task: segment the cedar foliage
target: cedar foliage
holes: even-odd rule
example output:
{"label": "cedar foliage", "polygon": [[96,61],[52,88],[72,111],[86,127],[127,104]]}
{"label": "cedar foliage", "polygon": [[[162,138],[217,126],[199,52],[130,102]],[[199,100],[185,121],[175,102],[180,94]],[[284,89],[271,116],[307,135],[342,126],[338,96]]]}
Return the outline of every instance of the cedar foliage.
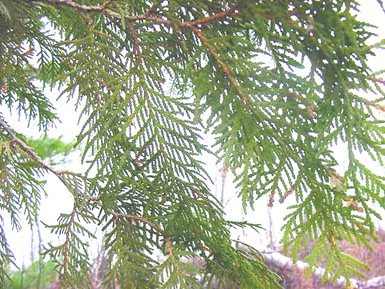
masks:
{"label": "cedar foliage", "polygon": [[[73,211],[60,217],[56,225],[46,225],[55,233],[64,237],[63,243],[50,245],[45,253],[55,260],[62,284],[68,288],[87,288],[89,281],[88,245],[95,236],[85,227],[87,223],[98,224],[106,234],[104,244],[110,269],[104,281],[112,288],[118,285],[122,288],[200,288],[215,278],[223,284],[238,284],[240,288],[279,288],[277,276],[269,271],[258,251],[251,255],[237,249],[230,237],[229,228],[246,224],[227,222],[218,202],[208,190],[209,175],[204,169],[200,157],[203,152],[213,150],[219,161],[236,175],[236,181],[245,209],[263,195],[270,194],[270,206],[276,198],[282,202],[290,195],[297,200],[284,224],[283,245],[292,248],[293,258],[310,240],[316,243],[306,260],[312,267],[326,260],[326,268],[333,278],[356,276],[365,265],[339,250],[339,239],[366,245],[375,237],[373,219],[381,216],[369,205],[372,201],[384,208],[384,177],[377,174],[359,160],[359,153],[367,152],[373,160],[383,165],[385,129],[379,112],[383,111],[384,81],[367,66],[367,59],[378,48],[384,48],[384,41],[369,46],[374,33],[368,31],[370,24],[358,21],[354,14],[360,9],[357,1],[237,0],[225,1],[189,0],[185,1],[113,0],[0,0],[0,105],[24,116],[44,131],[57,121],[51,98],[43,93],[43,87],[58,87],[62,97],[76,102],[75,108],[81,111],[82,128],[76,143],[84,143],[83,160],[92,159],[85,174],[62,171],[44,162],[1,117],[0,122],[1,211],[7,211],[16,229],[22,216],[32,224],[38,216],[39,203],[44,190],[41,179],[47,173],[55,174],[74,196]],[[346,172],[336,172],[338,164],[331,151],[336,142],[345,144],[349,162]],[[4,232],[0,230],[0,268],[13,260]],[[204,269],[192,268],[182,258],[198,257],[204,259]],[[217,140],[214,148],[208,148],[201,136],[204,132],[212,133]],[[158,263],[153,257],[154,249],[164,252],[164,261]],[[366,97],[369,92],[377,95],[377,100]],[[200,280],[187,272],[199,272]]]}

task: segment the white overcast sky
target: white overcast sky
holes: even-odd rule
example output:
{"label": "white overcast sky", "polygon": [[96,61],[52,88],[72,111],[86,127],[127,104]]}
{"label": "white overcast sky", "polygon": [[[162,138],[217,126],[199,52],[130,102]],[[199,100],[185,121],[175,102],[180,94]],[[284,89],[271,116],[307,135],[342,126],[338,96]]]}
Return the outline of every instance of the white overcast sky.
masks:
{"label": "white overcast sky", "polygon": [[[72,198],[63,185],[53,177],[49,175],[46,187],[48,196],[42,203],[40,216],[45,223],[54,224],[60,213],[69,212],[72,208]],[[232,178],[230,174],[226,179],[225,192],[225,203],[227,203],[225,210],[229,218],[240,221],[244,218],[248,221],[255,223],[262,224],[265,228],[269,227],[267,199],[264,197],[257,201],[255,207],[256,211],[249,211],[247,215],[243,216],[241,209],[241,201],[236,197],[237,193],[232,183]],[[60,99],[56,104],[58,114],[62,121],[56,128],[50,131],[50,136],[57,137],[62,135],[64,140],[71,141],[75,138],[80,129],[77,123],[77,114],[73,112],[74,104],[71,102],[67,104],[65,99]],[[9,222],[5,218],[5,226],[9,243],[20,267],[23,263],[28,264],[30,260],[31,238],[31,232],[27,225],[21,232],[12,231]],[[381,28],[376,31],[380,38],[385,38],[385,15],[378,4],[376,0],[361,1],[361,12],[358,17],[362,20],[373,24]],[[34,136],[40,135],[35,126],[27,127],[25,121],[19,120],[15,114],[10,116],[3,107],[0,110],[14,129],[27,135]],[[271,211],[273,218],[274,234],[279,238],[279,229],[282,224],[282,219],[287,212],[286,207],[290,201],[282,205],[276,201]],[[248,242],[253,245],[261,246],[266,244],[267,236],[266,232],[262,231],[259,235],[249,232],[234,232],[234,238],[240,238]],[[379,56],[370,58],[370,65],[374,71],[385,68],[385,55],[384,51],[376,51]],[[208,165],[208,171],[212,173],[212,179],[217,181],[216,190],[220,193],[222,180],[214,159],[211,159]],[[66,166],[71,170],[81,172],[82,168],[79,161],[75,158]],[[56,239],[43,230],[43,237],[44,241]],[[57,95],[56,91],[46,91],[51,94],[50,99],[56,99]],[[36,242],[37,236],[35,232],[34,237]],[[343,166],[344,160],[341,160]]]}

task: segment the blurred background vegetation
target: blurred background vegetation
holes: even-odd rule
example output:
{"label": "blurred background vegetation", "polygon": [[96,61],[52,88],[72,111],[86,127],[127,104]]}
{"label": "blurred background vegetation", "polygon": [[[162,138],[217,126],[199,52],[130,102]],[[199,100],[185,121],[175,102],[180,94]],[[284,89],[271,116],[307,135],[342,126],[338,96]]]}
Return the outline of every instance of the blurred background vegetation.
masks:
{"label": "blurred background vegetation", "polygon": [[24,137],[27,144],[34,149],[35,153],[39,155],[40,158],[44,159],[52,165],[62,163],[68,160],[67,156],[76,149],[74,148],[75,141],[68,143],[63,141],[61,136],[57,138],[52,138],[47,135],[48,134],[44,134],[37,138],[29,137]]}

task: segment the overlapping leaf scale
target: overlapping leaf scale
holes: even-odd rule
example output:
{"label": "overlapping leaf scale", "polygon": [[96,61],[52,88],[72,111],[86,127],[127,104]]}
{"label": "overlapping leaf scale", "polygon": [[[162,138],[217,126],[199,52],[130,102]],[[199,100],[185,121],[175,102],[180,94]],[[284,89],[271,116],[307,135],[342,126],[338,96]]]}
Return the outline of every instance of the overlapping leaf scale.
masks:
{"label": "overlapping leaf scale", "polygon": [[[352,103],[349,94],[352,89],[370,89],[369,81],[362,76],[363,71],[368,72],[365,56],[369,49],[364,43],[371,33],[362,32],[365,24],[357,21],[336,2],[325,3],[301,4],[299,0],[293,4],[300,12],[291,22],[288,7],[282,7],[282,19],[279,15],[271,21],[261,19],[277,8],[273,5],[259,5],[260,11],[254,11],[250,8],[246,14],[255,19],[250,29],[251,41],[257,44],[263,42],[267,44],[267,51],[276,61],[276,69],[268,69],[256,63],[257,57],[252,61],[242,60],[242,55],[253,55],[247,46],[237,45],[236,41],[230,41],[231,36],[225,35],[218,37],[215,29],[205,29],[204,33],[221,59],[225,59],[233,78],[239,83],[242,91],[247,92],[248,102],[242,102],[237,88],[231,87],[215,57],[209,56],[207,65],[203,65],[194,76],[195,93],[199,99],[198,103],[212,110],[208,125],[215,125],[214,132],[217,136],[218,153],[225,164],[235,171],[241,194],[252,204],[256,191],[258,196],[277,190],[281,196],[280,201],[295,191],[297,199],[305,202],[294,208],[293,216],[289,214],[284,241],[298,249],[309,233],[316,239],[322,232],[329,236],[323,240],[322,247],[332,243],[331,235],[334,229],[322,227],[328,223],[336,226],[339,237],[355,242],[367,244],[373,233],[373,224],[371,216],[377,216],[376,212],[365,204],[368,195],[380,203],[380,193],[369,193],[376,179],[376,192],[382,189],[382,178],[369,173],[360,166],[361,180],[356,179],[358,161],[353,161],[347,174],[345,184],[359,188],[366,182],[365,195],[361,196],[360,188],[355,191],[356,198],[363,207],[364,216],[359,214],[359,208],[348,204],[351,193],[342,192],[327,183],[331,178],[327,171],[337,164],[331,152],[332,145],[341,140],[351,147],[349,156],[351,161],[355,159],[353,149],[359,151],[367,150],[376,161],[382,162],[382,130],[377,120],[369,120],[373,115],[367,107],[382,110],[380,105],[365,100]],[[308,257],[313,261],[321,256],[331,255],[330,268],[338,263],[341,268],[336,275],[352,276],[363,265],[356,262],[344,267],[340,260],[349,259],[332,255],[337,251],[333,250]],[[298,76],[295,69],[303,67],[302,61],[306,56],[311,61],[312,69],[307,77]],[[322,21],[336,21],[336,37],[322,30]],[[306,17],[302,18],[301,11],[310,15],[317,10],[317,23],[306,23]],[[324,216],[317,218],[317,211],[329,211],[330,215],[326,222],[318,223]],[[343,24],[337,21],[349,21],[352,30],[338,30]],[[314,34],[323,39],[320,43],[311,42]],[[326,17],[330,8],[338,12],[329,13],[333,20]],[[314,25],[313,31],[306,30],[306,25]],[[247,74],[257,74],[261,71],[260,75],[254,79]],[[231,61],[232,53],[236,55],[237,62]],[[320,200],[313,195],[322,195],[326,200]],[[266,76],[265,86],[258,82]],[[345,63],[349,63],[350,70],[344,69]],[[315,58],[321,58],[324,62],[314,62]],[[238,34],[242,31],[233,31],[232,35]],[[298,61],[298,53],[304,56]],[[231,27],[236,30],[236,24]],[[353,52],[349,45],[355,48]]]}
{"label": "overlapping leaf scale", "polygon": [[84,222],[88,223],[96,221],[89,209],[79,208],[75,205],[73,211],[69,214],[62,213],[58,219],[58,224],[52,225],[46,224],[46,227],[50,229],[55,234],[63,236],[63,243],[57,245],[49,243],[43,254],[48,256],[57,264],[56,268],[60,274],[60,278],[63,285],[68,288],[76,288],[80,284],[85,288],[91,288],[91,282],[89,278],[89,271],[92,266],[89,259],[88,253],[90,240],[96,238],[91,231],[85,227]]}
{"label": "overlapping leaf scale", "polygon": [[7,273],[9,264],[14,261],[14,256],[10,248],[6,237],[5,234],[3,226],[3,218],[0,214],[0,289],[4,289],[5,280],[9,277]]}
{"label": "overlapping leaf scale", "polygon": [[43,187],[44,181],[41,179],[44,173],[44,172],[28,154],[19,147],[15,145],[8,139],[4,136],[6,135],[3,130],[0,145],[0,156],[1,168],[0,172],[1,186],[1,191],[4,193],[0,203],[0,207],[10,214],[12,224],[17,230],[21,229],[19,221],[19,214],[24,215],[29,223],[33,224],[37,217],[42,193],[44,192]]}
{"label": "overlapping leaf scale", "polygon": [[[212,68],[213,63],[209,63],[198,72],[195,77],[195,94],[201,97],[203,105],[209,105],[212,109],[212,114],[207,127],[215,125],[213,132],[218,135],[216,144],[220,147],[221,158],[236,172],[243,172],[238,175],[241,193],[247,199],[252,202],[254,193],[261,195],[276,189],[281,196],[285,193],[296,180],[296,173],[303,164],[302,156],[309,155],[312,141],[310,134],[312,130],[312,120],[306,110],[306,105],[295,99],[293,94],[308,90],[318,89],[306,83],[306,79],[297,78],[289,80],[290,74],[285,76],[252,60],[244,59],[240,55],[236,64],[237,69],[233,71],[232,76],[239,81],[241,89],[247,92],[251,104],[246,104],[239,100],[232,87],[226,82],[216,82],[222,72]],[[289,85],[297,81],[304,83],[304,88],[297,90]],[[250,45],[242,45],[233,51],[241,50],[241,54],[251,49]],[[220,40],[215,40],[215,47],[221,47],[216,43]],[[230,62],[229,66],[232,70],[234,64]],[[206,87],[212,87],[211,91],[207,91]],[[247,75],[247,71],[253,71]],[[233,43],[237,43],[234,38]]]}
{"label": "overlapping leaf scale", "polygon": [[[143,57],[143,67],[138,67],[134,61],[128,61],[125,73],[119,78],[109,79],[109,74],[93,70],[88,63],[91,59],[97,62],[101,70],[108,71],[113,68],[114,63],[121,61],[122,56],[115,55],[113,60],[108,56],[114,48],[106,52],[93,47],[92,39],[84,39],[83,43],[77,44],[79,49],[74,49],[70,56],[77,59],[78,64],[70,74],[71,84],[67,91],[72,92],[75,86],[79,86],[79,98],[83,98],[91,109],[83,112],[89,115],[83,128],[83,137],[86,141],[86,150],[93,151],[95,159],[96,171],[96,176],[102,183],[100,199],[103,203],[102,221],[107,222],[109,238],[108,242],[115,250],[109,250],[111,260],[122,260],[114,264],[119,273],[124,267],[121,262],[129,267],[134,265],[135,258],[144,258],[132,250],[124,251],[121,242],[131,242],[131,246],[139,246],[147,252],[154,247],[163,248],[163,236],[144,224],[129,220],[114,223],[114,217],[108,217],[113,210],[121,214],[133,214],[147,217],[168,234],[177,248],[191,233],[193,227],[196,237],[185,245],[190,250],[204,250],[197,240],[201,238],[210,246],[216,246],[211,241],[211,233],[223,239],[225,229],[220,210],[204,199],[211,198],[203,181],[206,176],[201,174],[203,170],[202,163],[195,159],[205,147],[199,143],[199,132],[194,123],[188,120],[193,109],[185,99],[166,96],[160,89],[164,80],[162,73],[158,68],[143,70],[152,66],[146,62],[147,58]],[[181,208],[186,208],[186,218],[180,219]],[[111,87],[107,85],[101,89],[96,83],[114,83]],[[123,57],[135,59],[136,55],[128,53]],[[130,239],[124,226],[130,226]],[[133,259],[123,257],[130,254]],[[143,55],[148,55],[148,51],[143,51]],[[106,60],[98,62],[102,57]],[[91,85],[95,79],[95,86]],[[207,218],[212,221],[206,223]]]}
{"label": "overlapping leaf scale", "polygon": [[[302,203],[291,207],[293,212],[286,216],[286,223],[283,228],[285,232],[283,239],[286,249],[290,248],[294,259],[296,254],[311,242],[316,242],[314,249],[306,258],[310,265],[309,271],[316,266],[318,262],[327,260],[326,267],[330,269],[334,267],[340,269],[336,270],[329,270],[324,278],[337,278],[342,275],[347,277],[357,275],[357,270],[366,268],[366,266],[360,262],[351,260],[344,260],[350,262],[342,263],[341,258],[337,256],[341,254],[338,247],[341,239],[347,240],[350,242],[363,243],[368,246],[370,238],[373,237],[374,231],[373,223],[367,219],[365,220],[351,207],[345,205],[343,192],[339,195],[331,188],[324,184],[320,183],[318,187],[312,186],[314,188]],[[317,248],[323,248],[319,251]]]}
{"label": "overlapping leaf scale", "polygon": [[[48,170],[56,174],[63,183],[73,195],[75,200],[75,205],[78,211],[77,214],[62,214],[58,221],[58,225],[46,225],[57,233],[65,236],[64,244],[52,246],[45,253],[51,254],[57,262],[59,270],[64,276],[69,277],[66,281],[74,283],[78,279],[80,271],[87,275],[88,257],[87,253],[88,245],[87,241],[81,239],[81,235],[91,238],[94,236],[81,222],[91,223],[96,221],[92,214],[92,209],[88,205],[90,197],[94,194],[95,187],[92,180],[87,180],[80,176],[68,172],[60,171],[56,171],[52,168],[45,165],[43,163],[21,139],[9,139],[9,131],[5,132],[3,127],[0,136],[0,160],[1,168],[0,175],[2,196],[0,204],[0,208],[8,213],[13,227],[20,231],[21,228],[19,216],[24,216],[32,227],[37,222],[42,194],[45,193],[44,186],[43,176]],[[13,255],[8,246],[1,225],[1,236],[0,241],[2,264],[6,265],[13,261]],[[77,275],[70,281],[72,275]]]}
{"label": "overlapping leaf scale", "polygon": [[[152,232],[141,223],[122,219],[121,222],[113,225],[111,230],[107,232],[105,239],[105,244],[107,248],[107,261],[111,269],[106,276],[106,282],[112,282],[117,277],[122,280],[121,284],[133,286],[146,286],[142,288],[153,288],[159,287],[159,281],[153,279],[155,272],[154,267],[158,264],[151,255],[153,253],[152,248],[153,244],[151,236]],[[148,237],[149,242],[145,241]],[[149,234],[145,233],[149,230]]]}
{"label": "overlapping leaf scale", "polygon": [[95,229],[89,224],[93,225],[98,222],[95,213],[94,207],[90,201],[93,196],[98,195],[96,180],[86,178],[76,174],[68,172],[62,172],[58,177],[72,194],[74,199],[74,205],[71,213],[61,213],[56,224],[43,224],[59,237],[60,244],[49,243],[44,253],[55,261],[57,270],[60,274],[60,278],[63,285],[68,288],[76,288],[80,285],[84,288],[90,288],[91,282],[89,278],[89,271],[92,267],[89,258],[89,245],[96,237],[91,231]]}
{"label": "overlapping leaf scale", "polygon": [[[44,182],[42,179],[44,172],[28,154],[10,140],[5,130],[1,127],[0,132],[0,190],[1,194],[0,203],[0,210],[6,213],[10,220],[12,227],[17,230],[21,230],[21,220],[19,219],[24,217],[31,226],[36,222],[39,211],[41,197],[44,192],[43,187]],[[3,226],[3,214],[0,215],[0,284],[4,284],[4,278],[6,278],[6,272],[7,266],[15,261],[13,253],[7,241]]]}
{"label": "overlapping leaf scale", "polygon": [[[22,3],[14,4],[9,0],[6,7],[12,14],[12,23],[2,26],[2,38],[0,41],[0,48],[2,52],[2,56],[0,62],[1,85],[0,94],[0,105],[4,105],[8,108],[16,108],[20,116],[22,113],[29,121],[37,119],[40,128],[45,128],[51,124],[57,118],[53,111],[53,107],[48,98],[42,93],[42,89],[38,86],[34,80],[38,79],[43,81],[43,84],[49,83],[54,76],[64,70],[66,67],[60,67],[59,63],[63,57],[63,52],[55,46],[56,42],[54,38],[48,32],[43,29],[44,24],[39,10],[28,9],[28,4]],[[33,60],[37,58],[37,63]]]}

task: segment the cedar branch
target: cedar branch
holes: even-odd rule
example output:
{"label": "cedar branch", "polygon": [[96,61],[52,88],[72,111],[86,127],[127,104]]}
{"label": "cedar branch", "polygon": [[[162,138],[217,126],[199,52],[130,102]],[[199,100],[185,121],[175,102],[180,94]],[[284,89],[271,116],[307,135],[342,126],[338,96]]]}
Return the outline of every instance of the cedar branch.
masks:
{"label": "cedar branch", "polygon": [[[192,21],[180,22],[171,21],[160,17],[150,16],[156,8],[162,1],[159,1],[159,4],[155,5],[148,10],[145,14],[140,15],[124,16],[125,21],[136,21],[145,20],[154,22],[160,24],[164,24],[170,26],[188,27],[202,25],[207,24],[216,20],[222,19],[228,16],[234,16],[237,6],[233,6],[229,9],[225,11],[206,17]],[[85,5],[69,0],[30,0],[27,2],[42,2],[60,6],[65,6],[76,9],[83,12],[87,13],[92,12],[100,12],[104,14],[118,19],[122,19],[122,15],[110,9],[107,9],[107,6],[112,2],[108,1],[102,5]]]}
{"label": "cedar branch", "polygon": [[144,217],[134,215],[130,214],[124,214],[111,211],[112,215],[113,215],[117,218],[126,218],[142,222],[148,225],[154,230],[160,234],[164,237],[168,255],[172,258],[174,255],[173,248],[171,240],[164,231],[157,226],[148,219]]}
{"label": "cedar branch", "polygon": [[3,128],[11,138],[11,139],[10,143],[13,148],[17,146],[39,164],[40,167],[45,169],[53,173],[59,177],[60,179],[60,175],[66,172],[67,171],[58,171],[54,169],[54,168],[43,162],[43,160],[33,151],[34,150],[18,138],[12,128],[8,125],[4,119],[0,116],[0,127],[4,127]]}
{"label": "cedar branch", "polygon": [[[146,224],[152,228],[154,230],[164,237],[165,243],[167,250],[167,254],[172,258],[174,257],[174,253],[171,239],[170,238],[166,233],[166,232],[153,223],[152,221],[144,217],[138,216],[136,215],[119,213],[112,210],[107,210],[117,219],[125,218],[129,219],[142,222]],[[100,199],[96,197],[91,197],[88,199],[96,203],[100,206],[102,206],[102,203]]]}
{"label": "cedar branch", "polygon": [[156,9],[164,0],[162,0],[158,1],[159,2],[153,4],[153,6],[149,9],[148,10],[144,15],[144,16],[149,17]]}
{"label": "cedar branch", "polygon": [[74,210],[72,210],[68,224],[66,232],[66,239],[63,245],[62,253],[63,257],[63,261],[62,266],[66,269],[68,265],[69,261],[68,253],[69,247],[69,241],[71,233],[71,226],[73,225],[77,211],[77,207],[75,203],[73,209]]}
{"label": "cedar branch", "polygon": [[128,22],[127,25],[129,31],[133,39],[134,43],[134,50],[137,56],[137,65],[140,66],[142,65],[142,55],[140,46],[140,42],[138,37],[134,26],[132,22]]}
{"label": "cedar branch", "polygon": [[232,5],[231,8],[227,10],[207,17],[192,21],[183,23],[182,27],[183,26],[194,26],[207,24],[216,20],[219,20],[227,17],[228,16],[233,16],[236,10],[237,10],[237,6],[236,5]]}
{"label": "cedar branch", "polygon": [[[125,16],[124,19],[131,22],[134,21],[145,20],[154,22],[160,24],[171,26],[186,27],[190,27],[222,68],[231,85],[242,100],[248,106],[250,103],[247,97],[233,77],[228,66],[223,62],[213,48],[208,43],[207,39],[196,26],[208,24],[208,23],[225,18],[229,16],[234,16],[237,9],[236,5],[231,6],[231,8],[213,15],[192,21],[180,22],[175,22],[162,18],[151,16],[157,5],[152,6],[144,15]],[[100,12],[118,19],[122,18],[121,14],[107,8],[106,2],[103,6],[97,5],[84,5],[68,0],[30,0],[30,2],[44,2],[56,5],[61,5],[77,9],[86,13],[91,12]],[[132,33],[135,43],[135,47],[138,57],[138,62],[140,65],[141,61],[139,51],[138,40],[134,33]],[[133,28],[129,30],[131,33]]]}
{"label": "cedar branch", "polygon": [[239,85],[235,80],[232,75],[229,67],[222,60],[214,49],[209,44],[207,39],[203,34],[200,29],[196,28],[198,27],[191,26],[191,28],[196,35],[202,42],[203,45],[207,48],[210,53],[221,67],[226,76],[230,83],[233,88],[244,103],[246,105],[250,105],[250,103],[247,96],[246,95],[241,89]]}
{"label": "cedar branch", "polygon": [[102,9],[101,11],[105,11],[109,5],[114,1],[112,0],[108,0],[103,4]]}

